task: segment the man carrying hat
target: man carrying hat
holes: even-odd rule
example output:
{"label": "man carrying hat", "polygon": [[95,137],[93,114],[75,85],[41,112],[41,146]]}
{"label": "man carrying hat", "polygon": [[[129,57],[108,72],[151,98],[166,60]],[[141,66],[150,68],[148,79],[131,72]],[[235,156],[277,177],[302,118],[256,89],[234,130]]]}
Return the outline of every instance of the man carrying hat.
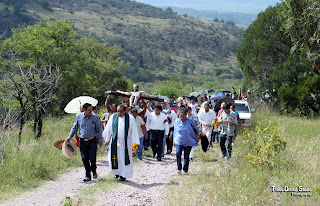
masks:
{"label": "man carrying hat", "polygon": [[75,120],[69,135],[66,141],[70,141],[70,140],[76,133],[79,129],[79,135],[80,141],[79,146],[82,160],[86,171],[86,175],[83,181],[91,181],[91,172],[92,170],[94,180],[97,178],[96,166],[97,141],[100,146],[102,145],[102,131],[103,133],[101,122],[99,116],[92,112],[92,105],[88,103],[83,105],[84,112],[78,113]]}

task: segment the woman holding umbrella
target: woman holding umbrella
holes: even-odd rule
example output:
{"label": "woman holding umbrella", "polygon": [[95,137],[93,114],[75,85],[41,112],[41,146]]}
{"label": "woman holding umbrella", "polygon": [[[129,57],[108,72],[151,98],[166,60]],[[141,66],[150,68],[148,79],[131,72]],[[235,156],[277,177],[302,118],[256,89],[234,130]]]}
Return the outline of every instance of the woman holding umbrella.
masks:
{"label": "woman holding umbrella", "polygon": [[[176,120],[174,126],[174,142],[176,149],[176,154],[178,170],[178,174],[181,174],[181,171],[183,168],[184,174],[188,174],[189,162],[189,158],[190,152],[193,146],[197,146],[199,141],[199,130],[196,124],[192,119],[188,118],[187,119],[187,114],[185,110],[181,110],[179,114],[179,119]],[[182,151],[184,151],[184,165],[182,169],[182,166],[181,159]]]}

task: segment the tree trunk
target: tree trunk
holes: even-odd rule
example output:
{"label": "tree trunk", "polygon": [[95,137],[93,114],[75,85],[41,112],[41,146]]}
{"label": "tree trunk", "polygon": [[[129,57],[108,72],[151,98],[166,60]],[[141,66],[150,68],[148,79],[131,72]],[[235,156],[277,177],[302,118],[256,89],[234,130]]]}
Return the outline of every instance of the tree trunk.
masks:
{"label": "tree trunk", "polygon": [[37,124],[38,120],[37,115],[36,105],[34,103],[33,108],[34,121],[33,128],[33,132],[36,133],[37,131]]}
{"label": "tree trunk", "polygon": [[37,118],[38,122],[38,132],[36,138],[37,140],[41,137],[42,133],[42,109],[39,110],[38,120]]}
{"label": "tree trunk", "polygon": [[20,106],[22,106],[20,114],[19,128],[18,139],[18,143],[16,147],[17,150],[19,150],[19,147],[21,143],[22,137],[21,139],[22,134],[23,126],[25,122],[24,119],[24,115],[26,111],[25,110],[23,104]]}
{"label": "tree trunk", "polygon": [[311,104],[307,104],[309,108],[313,110],[314,112],[319,113],[320,108],[319,110],[319,108],[317,108]]}

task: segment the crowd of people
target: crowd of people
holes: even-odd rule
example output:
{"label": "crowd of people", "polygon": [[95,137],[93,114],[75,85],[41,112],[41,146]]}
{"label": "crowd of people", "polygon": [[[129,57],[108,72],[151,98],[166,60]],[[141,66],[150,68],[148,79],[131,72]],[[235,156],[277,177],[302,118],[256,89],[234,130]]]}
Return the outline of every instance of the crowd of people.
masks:
{"label": "crowd of people", "polygon": [[[200,141],[209,143],[209,145],[219,144],[221,151],[221,158],[227,160],[231,158],[233,142],[237,131],[237,126],[241,124],[239,116],[234,110],[234,106],[230,103],[222,103],[218,109],[214,109],[218,99],[210,99],[205,95],[201,97],[199,102],[197,97],[179,97],[177,101],[173,98],[160,102],[150,101],[146,102],[140,98],[137,100],[137,104],[131,107],[126,97],[121,105],[110,104],[110,95],[107,96],[105,104],[107,112],[103,114],[102,118],[98,121],[99,117],[92,111],[93,109],[90,104],[83,105],[83,112],[77,114],[76,118],[70,133],[66,141],[69,141],[74,136],[79,139],[79,146],[83,163],[86,171],[86,175],[84,181],[91,181],[91,171],[94,178],[97,178],[96,167],[96,163],[97,142],[101,145],[103,140],[109,152],[109,162],[111,173],[122,180],[132,177],[133,173],[132,159],[134,154],[138,160],[143,160],[143,151],[152,149],[152,155],[157,161],[161,161],[167,155],[171,154],[174,147],[176,151],[177,169],[179,174],[183,173],[187,175],[189,168],[189,161],[192,161],[194,152]],[[138,147],[136,152],[132,155],[132,145],[137,143]],[[184,153],[184,162],[182,166],[182,153]]]}

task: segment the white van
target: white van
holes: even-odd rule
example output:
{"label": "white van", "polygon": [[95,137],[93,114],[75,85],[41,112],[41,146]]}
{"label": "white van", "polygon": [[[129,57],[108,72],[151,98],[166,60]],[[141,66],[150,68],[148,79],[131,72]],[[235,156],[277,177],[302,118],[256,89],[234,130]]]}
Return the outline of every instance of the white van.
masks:
{"label": "white van", "polygon": [[[241,125],[244,126],[249,126],[251,125],[251,110],[249,105],[247,101],[243,100],[235,100],[235,112],[236,110],[239,114],[240,119],[241,121]],[[253,113],[255,111],[253,110],[252,110]]]}

